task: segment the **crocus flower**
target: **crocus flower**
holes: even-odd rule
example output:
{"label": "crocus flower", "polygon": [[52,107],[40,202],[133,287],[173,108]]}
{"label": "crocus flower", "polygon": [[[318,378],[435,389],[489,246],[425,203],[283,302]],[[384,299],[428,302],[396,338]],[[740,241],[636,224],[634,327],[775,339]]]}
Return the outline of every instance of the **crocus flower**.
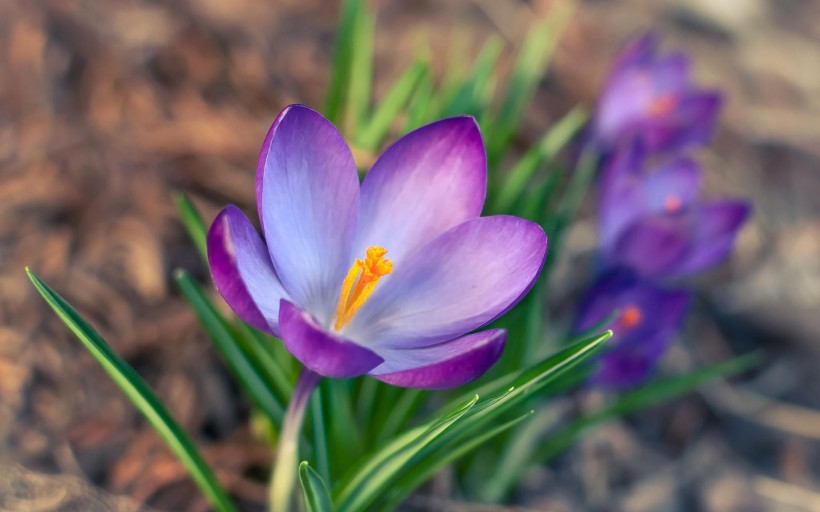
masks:
{"label": "crocus flower", "polygon": [[648,377],[663,355],[682,325],[690,299],[690,292],[665,289],[643,279],[628,269],[613,269],[604,273],[590,289],[581,303],[576,324],[576,331],[581,332],[594,328],[611,317],[609,324],[603,327],[613,331],[613,336],[609,342],[609,348],[597,361],[590,381],[604,387],[623,389],[638,385]]}
{"label": "crocus flower", "polygon": [[312,372],[321,376],[343,378],[366,374],[400,387],[445,388],[460,385],[481,375],[498,360],[505,343],[505,331],[496,329],[467,334],[495,319],[517,304],[532,286],[544,263],[547,247],[546,235],[538,224],[511,216],[480,217],[485,197],[487,177],[485,149],[477,123],[469,116],[438,121],[405,135],[384,152],[360,184],[351,151],[338,130],[318,112],[296,104],[281,112],[268,132],[257,163],[256,194],[263,239],[236,206],[227,206],[214,221],[208,236],[208,253],[215,286],[238,316],[255,327],[282,338],[286,349]]}
{"label": "crocus flower", "polygon": [[704,143],[711,138],[722,99],[718,92],[699,88],[691,83],[688,57],[680,53],[658,56],[658,39],[654,33],[647,33],[627,46],[617,60],[609,76],[598,105],[592,128],[594,140],[605,152],[638,136],[650,151],[674,151],[690,145]]}
{"label": "crocus flower", "polygon": [[645,276],[659,279],[686,277],[718,265],[728,257],[738,232],[751,210],[746,202],[731,199],[705,200],[700,198],[701,172],[697,164],[689,158],[681,157],[671,160],[649,173],[644,168],[644,153],[639,143],[616,152],[603,174],[600,191],[598,224],[603,258],[608,265],[631,267]]}

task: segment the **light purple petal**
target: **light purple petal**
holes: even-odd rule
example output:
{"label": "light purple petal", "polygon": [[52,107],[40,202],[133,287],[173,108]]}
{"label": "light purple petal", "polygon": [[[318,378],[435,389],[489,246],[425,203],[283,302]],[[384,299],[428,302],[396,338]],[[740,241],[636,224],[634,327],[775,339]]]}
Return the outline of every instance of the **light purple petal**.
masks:
{"label": "light purple petal", "polygon": [[394,273],[381,279],[373,295],[356,316],[346,331],[346,336],[372,346],[407,347],[429,345],[462,335],[493,320],[511,308],[528,292],[541,270],[547,251],[546,235],[540,226],[527,220],[510,216],[492,216],[469,220],[449,230],[431,242],[415,251],[394,267]]}
{"label": "light purple petal", "polygon": [[386,150],[366,176],[362,185],[358,234],[353,256],[362,257],[367,246],[380,246],[388,249],[390,258],[397,263],[412,249],[431,240],[448,229],[480,214],[486,193],[487,169],[485,150],[480,131],[475,119],[466,116],[441,120],[420,128],[404,136]]}
{"label": "light purple petal", "polygon": [[279,123],[284,116],[291,108],[286,108],[278,114],[268,131],[264,140],[258,157],[255,182],[256,196],[258,215],[264,233],[264,217],[262,207],[263,202],[262,198],[263,182],[263,178],[265,174],[265,169],[272,139],[278,127]]}
{"label": "light purple petal", "polygon": [[383,362],[381,357],[368,349],[328,332],[307,312],[288,301],[281,300],[279,321],[283,342],[288,351],[306,367],[312,371],[326,377],[337,378],[349,378],[365,374]]}
{"label": "light purple petal", "polygon": [[296,302],[326,323],[330,320],[344,275],[352,262],[350,252],[359,204],[359,186],[356,168],[349,148],[336,128],[317,112],[300,105],[287,107],[278,118],[278,123],[270,136],[262,179],[261,210],[267,244],[278,275],[285,288]]}
{"label": "light purple petal", "polygon": [[645,199],[647,203],[647,210],[652,212],[673,211],[685,208],[696,201],[700,191],[701,173],[698,164],[690,158],[682,157],[669,162],[646,177],[645,188]]}
{"label": "light purple petal", "polygon": [[463,385],[481,376],[499,360],[506,341],[506,331],[499,329],[495,329],[468,335],[427,347],[406,349],[386,349],[380,353],[386,361],[369,373],[375,378],[396,386],[427,389],[445,389]]}
{"label": "light purple petal", "polygon": [[750,213],[750,206],[744,202],[729,200],[704,204],[697,213],[696,217],[694,249],[687,260],[677,270],[676,274],[681,277],[706,270],[719,264],[726,260],[734,245],[737,234]]}
{"label": "light purple petal", "polygon": [[647,123],[642,133],[648,148],[653,151],[672,151],[695,145],[705,144],[711,140],[715,129],[718,115],[722,106],[722,97],[719,93],[712,91],[693,91],[681,97],[674,111],[664,116],[658,116]]}
{"label": "light purple petal", "polygon": [[228,304],[241,319],[260,330],[279,336],[278,320],[280,300],[287,295],[277,277],[271,263],[267,248],[253,226],[241,210],[233,205],[228,205],[215,219],[209,231],[207,239],[208,257],[215,286]]}
{"label": "light purple petal", "polygon": [[637,140],[633,143],[622,147],[613,153],[602,173],[598,213],[598,228],[601,246],[606,251],[611,248],[626,227],[632,222],[646,212],[646,202],[644,198],[643,184],[644,176],[642,171],[645,154],[642,144]]}

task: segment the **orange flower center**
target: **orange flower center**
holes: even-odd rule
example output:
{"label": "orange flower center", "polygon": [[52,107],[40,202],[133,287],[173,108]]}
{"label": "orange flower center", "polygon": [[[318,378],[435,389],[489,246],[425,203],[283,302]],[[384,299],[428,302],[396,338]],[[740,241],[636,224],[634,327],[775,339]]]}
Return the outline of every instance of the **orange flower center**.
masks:
{"label": "orange flower center", "polygon": [[682,201],[680,197],[674,194],[666,197],[664,201],[664,208],[667,212],[672,213],[678,212],[682,206]]}
{"label": "orange flower center", "polygon": [[663,116],[669,114],[678,105],[678,100],[676,96],[670,93],[666,93],[658,96],[651,101],[649,105],[649,114],[655,116]]}
{"label": "orange flower center", "polygon": [[383,256],[388,252],[383,247],[371,246],[366,249],[366,259],[357,259],[351,267],[342,285],[334,319],[334,328],[337,332],[350,323],[355,315],[364,304],[373,292],[380,278],[392,272],[393,262]]}
{"label": "orange flower center", "polygon": [[618,327],[626,331],[633,329],[641,323],[643,319],[643,312],[639,307],[633,304],[630,304],[624,308],[617,322]]}

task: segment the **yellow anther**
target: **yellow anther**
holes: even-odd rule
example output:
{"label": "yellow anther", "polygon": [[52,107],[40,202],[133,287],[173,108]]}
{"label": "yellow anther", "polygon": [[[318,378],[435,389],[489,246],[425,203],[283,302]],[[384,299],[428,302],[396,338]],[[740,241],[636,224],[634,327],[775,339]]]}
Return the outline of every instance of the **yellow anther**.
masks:
{"label": "yellow anther", "polygon": [[339,330],[348,325],[358,311],[362,307],[374,290],[380,278],[392,272],[393,262],[383,256],[388,252],[383,247],[372,246],[366,249],[366,256],[363,260],[357,259],[351,267],[341,287],[334,323],[334,330]]}

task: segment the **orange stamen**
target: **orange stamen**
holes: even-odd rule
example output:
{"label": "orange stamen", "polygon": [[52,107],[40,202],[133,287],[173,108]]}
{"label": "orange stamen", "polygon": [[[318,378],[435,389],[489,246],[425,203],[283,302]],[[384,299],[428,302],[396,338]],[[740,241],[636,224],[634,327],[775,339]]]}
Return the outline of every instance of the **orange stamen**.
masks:
{"label": "orange stamen", "polygon": [[392,272],[393,262],[383,256],[388,252],[382,247],[373,246],[366,248],[366,256],[364,260],[357,259],[351,267],[341,287],[334,323],[334,329],[338,331],[350,323],[355,315],[372,293],[380,278]]}
{"label": "orange stamen", "polygon": [[618,326],[625,331],[633,329],[641,323],[643,319],[643,312],[638,306],[631,304],[624,308],[617,322]]}
{"label": "orange stamen", "polygon": [[680,197],[676,195],[670,195],[665,198],[664,203],[664,209],[670,213],[674,213],[680,210],[682,206],[682,201]]}
{"label": "orange stamen", "polygon": [[663,116],[669,114],[678,105],[678,100],[676,96],[667,92],[658,96],[652,100],[649,105],[649,114],[655,116]]}

